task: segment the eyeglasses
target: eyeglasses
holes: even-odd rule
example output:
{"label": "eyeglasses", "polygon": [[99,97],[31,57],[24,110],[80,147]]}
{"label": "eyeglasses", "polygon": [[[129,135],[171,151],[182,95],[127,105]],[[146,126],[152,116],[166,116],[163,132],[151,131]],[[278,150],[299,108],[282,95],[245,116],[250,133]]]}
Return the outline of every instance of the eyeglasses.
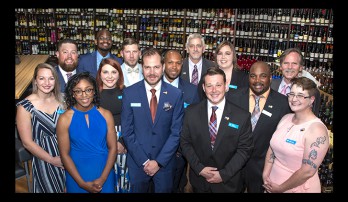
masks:
{"label": "eyeglasses", "polygon": [[90,95],[93,94],[94,90],[93,88],[90,88],[83,91],[84,90],[74,90],[73,93],[78,96],[82,96],[83,92],[87,93],[86,94],[86,95]]}
{"label": "eyeglasses", "polygon": [[97,38],[101,41],[107,40],[105,41],[111,41],[111,38],[109,37],[101,37]]}
{"label": "eyeglasses", "polygon": [[293,93],[288,93],[286,94],[289,99],[293,99],[294,97],[294,96],[299,100],[303,100],[307,98],[310,98],[312,96],[305,96],[300,94],[296,95]]}

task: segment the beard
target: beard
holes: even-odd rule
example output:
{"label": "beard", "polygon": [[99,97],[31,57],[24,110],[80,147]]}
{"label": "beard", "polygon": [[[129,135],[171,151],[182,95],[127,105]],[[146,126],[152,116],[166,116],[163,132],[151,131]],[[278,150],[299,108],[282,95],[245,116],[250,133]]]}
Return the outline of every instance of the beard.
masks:
{"label": "beard", "polygon": [[60,63],[62,62],[59,62],[59,66],[65,71],[67,72],[71,72],[75,70],[77,68],[77,64],[78,64],[76,60],[73,64],[65,64],[64,62]]}

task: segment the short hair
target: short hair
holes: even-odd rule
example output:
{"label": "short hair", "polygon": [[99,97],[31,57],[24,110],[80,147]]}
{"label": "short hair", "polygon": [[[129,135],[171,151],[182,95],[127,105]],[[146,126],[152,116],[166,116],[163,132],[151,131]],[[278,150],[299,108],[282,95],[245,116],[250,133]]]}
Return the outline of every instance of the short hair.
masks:
{"label": "short hair", "polygon": [[140,51],[140,46],[138,41],[134,38],[125,38],[123,42],[122,41],[121,50],[124,50],[125,48],[125,46],[130,45],[137,45],[137,46]]}
{"label": "short hair", "polygon": [[293,52],[298,53],[300,57],[300,65],[303,66],[304,66],[304,59],[300,49],[296,48],[290,48],[288,49],[287,49],[281,54],[279,58],[280,62],[280,66],[282,64],[286,56]]}
{"label": "short hair", "polygon": [[111,33],[107,28],[104,28],[100,29],[97,33],[96,31],[95,39],[98,39],[103,32],[107,33],[107,34],[111,35]]}
{"label": "short hair", "polygon": [[166,61],[167,57],[167,56],[170,52],[174,52],[180,55],[181,59],[183,59],[183,57],[179,50],[174,49],[170,49],[166,51],[165,52],[163,56],[163,60]]}
{"label": "short hair", "polygon": [[234,70],[235,69],[239,69],[239,66],[237,62],[237,58],[235,49],[234,45],[229,41],[225,40],[223,41],[219,44],[218,45],[215,52],[215,60],[217,63],[217,56],[218,52],[223,48],[221,47],[228,46],[231,48],[233,56],[232,62]]}
{"label": "short hair", "polygon": [[186,48],[188,48],[190,43],[191,39],[195,39],[197,38],[201,40],[203,46],[204,48],[205,44],[204,38],[201,34],[197,33],[192,33],[194,34],[190,34],[187,38],[186,44]]}
{"label": "short hair", "polygon": [[101,76],[102,67],[108,64],[118,71],[119,75],[119,77],[116,83],[116,88],[120,89],[121,91],[124,87],[124,78],[122,70],[120,64],[115,60],[111,58],[106,58],[101,61],[101,62],[98,69],[96,78],[96,82],[100,92],[103,90],[103,84],[100,74]]}
{"label": "short hair", "polygon": [[152,47],[148,47],[150,48],[145,49],[143,53],[142,54],[142,58],[141,63],[143,67],[144,63],[144,58],[147,57],[152,56],[158,54],[160,56],[161,60],[161,63],[163,66],[164,62],[162,55],[161,57],[161,52],[157,49]]}
{"label": "short hair", "polygon": [[[256,65],[262,65],[266,66],[266,67],[268,71],[267,73],[271,76],[272,72],[271,71],[270,65],[267,63],[263,61],[257,61],[255,62],[251,65],[250,70],[253,68],[255,68]],[[249,76],[250,78],[250,73]]]}
{"label": "short hair", "polygon": [[292,86],[296,84],[298,86],[302,87],[302,90],[307,90],[309,94],[309,96],[314,96],[317,90],[317,86],[315,82],[312,80],[306,77],[298,77],[291,80],[292,84]]}
{"label": "short hair", "polygon": [[62,45],[63,44],[70,43],[75,45],[77,50],[78,46],[75,40],[69,38],[65,38],[61,40],[60,39],[57,46],[58,50],[59,51]]}
{"label": "short hair", "polygon": [[71,76],[66,85],[65,92],[65,101],[67,108],[68,109],[69,109],[77,103],[77,102],[73,95],[74,94],[73,90],[78,83],[82,80],[85,80],[92,84],[94,89],[94,94],[92,103],[98,108],[99,108],[100,104],[100,98],[99,91],[97,87],[95,78],[92,76],[91,76],[89,72],[84,72],[76,74],[72,76]]}
{"label": "short hair", "polygon": [[47,63],[41,63],[37,65],[34,71],[33,77],[32,80],[32,93],[36,93],[35,94],[39,91],[38,90],[37,86],[35,82],[36,82],[37,74],[38,76],[38,71],[41,69],[47,69],[51,70],[53,76],[55,80],[55,83],[53,91],[56,100],[62,103],[63,102],[63,98],[61,93],[60,90],[60,84],[57,71],[56,70],[53,66]]}
{"label": "short hair", "polygon": [[223,77],[224,83],[226,83],[226,77],[225,72],[221,69],[217,67],[213,67],[215,66],[208,68],[207,72],[203,75],[203,84],[205,84],[205,79],[207,75],[211,76],[216,75],[222,75]]}

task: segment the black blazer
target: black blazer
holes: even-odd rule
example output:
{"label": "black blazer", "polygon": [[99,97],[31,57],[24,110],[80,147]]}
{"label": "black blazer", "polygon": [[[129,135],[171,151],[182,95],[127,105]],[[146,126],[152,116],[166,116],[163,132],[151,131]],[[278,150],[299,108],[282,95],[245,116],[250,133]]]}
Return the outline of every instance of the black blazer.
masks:
{"label": "black blazer", "polygon": [[[192,186],[198,190],[210,192],[215,192],[238,193],[242,191],[241,169],[249,158],[253,147],[250,116],[249,112],[235,105],[227,100],[224,109],[220,125],[219,126],[216,140],[213,151],[211,147],[208,123],[207,101],[206,99],[197,104],[189,106],[186,111],[181,135],[180,144],[183,154],[186,158],[190,166],[189,178]],[[207,166],[218,167],[223,183],[208,183],[205,178],[199,175],[202,169]]]}
{"label": "black blazer", "polygon": [[[314,114],[318,117],[321,104],[321,101],[320,92],[317,87],[314,95],[315,97],[315,102],[314,100],[312,110]],[[278,91],[280,84],[282,80],[283,79],[272,79],[271,84],[271,88],[276,91]]]}
{"label": "black blazer", "polygon": [[[183,64],[181,73],[180,77],[185,80],[189,82],[190,82],[190,78],[189,73],[190,75],[189,68],[189,58],[185,58],[183,61]],[[200,76],[199,81],[201,80],[202,76],[206,73],[208,68],[215,66],[217,66],[218,65],[214,62],[204,58],[202,58],[202,67],[201,78]]]}
{"label": "black blazer", "polygon": [[[233,91],[244,87],[249,87],[249,77],[247,73],[241,70],[235,68],[234,67],[232,71],[233,71],[231,80],[229,86],[229,91]],[[203,80],[200,80],[199,84],[198,85],[198,93],[200,100],[207,98],[206,95],[203,90]]]}
{"label": "black blazer", "polygon": [[[262,178],[262,174],[264,165],[265,156],[267,152],[269,145],[270,140],[281,118],[286,114],[291,112],[289,106],[287,97],[270,88],[270,92],[262,112],[254,129],[253,134],[254,146],[252,154],[243,171],[245,175],[245,182],[249,192],[260,192],[263,190],[262,187],[263,182]],[[226,96],[228,100],[239,106],[244,109],[249,111],[249,88],[243,88],[233,91],[229,91]]]}

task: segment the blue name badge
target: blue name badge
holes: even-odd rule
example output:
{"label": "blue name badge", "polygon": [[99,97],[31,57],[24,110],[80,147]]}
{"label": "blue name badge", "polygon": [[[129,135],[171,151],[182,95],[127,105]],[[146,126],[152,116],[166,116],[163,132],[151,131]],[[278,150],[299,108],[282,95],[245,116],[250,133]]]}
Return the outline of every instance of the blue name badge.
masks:
{"label": "blue name badge", "polygon": [[237,129],[239,128],[239,125],[229,122],[228,125],[230,127]]}
{"label": "blue name badge", "polygon": [[237,86],[235,85],[230,84],[229,87],[230,88],[237,89]]}
{"label": "blue name badge", "polygon": [[118,99],[121,100],[122,99],[122,95],[118,96]]}
{"label": "blue name badge", "polygon": [[131,107],[141,107],[141,103],[131,103]]}
{"label": "blue name badge", "polygon": [[296,141],[295,140],[287,139],[286,138],[286,142],[292,144],[296,144]]}
{"label": "blue name badge", "polygon": [[184,103],[184,108],[186,108],[191,104],[189,104],[185,102]]}
{"label": "blue name badge", "polygon": [[62,114],[66,111],[62,109],[58,109],[60,110],[57,110],[58,115],[59,114]]}

